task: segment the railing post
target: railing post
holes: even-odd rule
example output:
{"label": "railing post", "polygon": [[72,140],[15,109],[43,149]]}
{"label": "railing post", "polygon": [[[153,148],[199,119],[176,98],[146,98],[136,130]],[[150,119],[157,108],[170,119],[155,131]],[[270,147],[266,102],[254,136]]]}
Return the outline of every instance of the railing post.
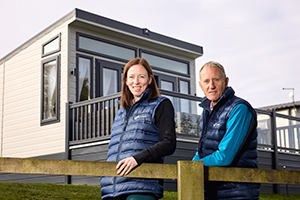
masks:
{"label": "railing post", "polygon": [[[278,151],[277,134],[276,116],[276,110],[274,109],[272,110],[271,123],[272,145],[274,146],[273,150],[272,161],[272,169],[274,169],[278,170]],[[275,184],[273,186],[273,192],[276,194],[280,194],[280,186],[281,185]]]}
{"label": "railing post", "polygon": [[[68,160],[70,159],[69,143],[70,137],[69,137],[70,135],[70,113],[69,102],[67,102],[66,105],[66,120],[65,118],[66,123],[65,136],[66,137],[65,142],[65,159]],[[65,178],[65,184],[70,184],[71,182],[71,177],[70,175],[66,175]]]}
{"label": "railing post", "polygon": [[204,200],[204,169],[203,162],[201,161],[179,161],[177,162],[178,172],[178,200]]}

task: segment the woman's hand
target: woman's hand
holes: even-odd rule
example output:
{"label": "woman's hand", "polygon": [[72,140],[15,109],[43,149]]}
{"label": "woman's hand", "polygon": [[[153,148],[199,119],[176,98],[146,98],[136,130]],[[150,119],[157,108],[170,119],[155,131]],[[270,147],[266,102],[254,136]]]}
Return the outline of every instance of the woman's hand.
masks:
{"label": "woman's hand", "polygon": [[117,174],[119,174],[121,176],[127,175],[130,171],[138,165],[136,161],[133,157],[128,157],[130,158],[126,158],[122,160],[117,164],[116,169],[118,169]]}

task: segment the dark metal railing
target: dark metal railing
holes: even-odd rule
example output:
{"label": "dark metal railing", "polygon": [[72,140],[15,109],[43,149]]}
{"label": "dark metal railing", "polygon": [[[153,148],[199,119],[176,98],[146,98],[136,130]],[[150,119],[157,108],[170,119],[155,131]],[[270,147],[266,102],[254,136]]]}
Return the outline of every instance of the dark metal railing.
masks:
{"label": "dark metal railing", "polygon": [[260,116],[264,116],[265,120],[260,120],[259,116],[258,122],[264,121],[264,125],[258,125],[258,142],[259,148],[276,150],[287,152],[296,152],[300,153],[300,118],[287,115],[279,114],[274,111],[268,111],[256,109],[256,111]]}
{"label": "dark metal railing", "polygon": [[69,104],[69,144],[70,146],[78,144],[82,144],[101,140],[109,138],[114,118],[117,111],[120,107],[120,105],[118,102],[120,99],[121,93],[110,95],[81,102]]}

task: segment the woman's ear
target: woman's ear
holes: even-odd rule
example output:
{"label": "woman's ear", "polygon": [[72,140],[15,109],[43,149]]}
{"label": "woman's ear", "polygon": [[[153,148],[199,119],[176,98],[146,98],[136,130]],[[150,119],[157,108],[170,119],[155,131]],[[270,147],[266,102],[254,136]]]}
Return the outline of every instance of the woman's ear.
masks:
{"label": "woman's ear", "polygon": [[149,82],[148,84],[149,86],[152,82],[153,76],[151,74],[149,77]]}

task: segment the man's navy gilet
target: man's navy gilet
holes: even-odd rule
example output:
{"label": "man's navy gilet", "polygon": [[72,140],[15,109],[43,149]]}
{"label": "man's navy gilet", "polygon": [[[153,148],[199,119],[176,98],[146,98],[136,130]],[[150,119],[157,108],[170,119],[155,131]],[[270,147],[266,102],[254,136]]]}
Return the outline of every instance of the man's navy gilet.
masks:
{"label": "man's navy gilet", "polygon": [[[155,125],[155,112],[158,106],[166,97],[159,97],[148,102],[148,94],[146,90],[141,97],[134,105],[129,108],[120,108],[116,115],[112,129],[111,138],[109,145],[108,156],[107,161],[118,162],[125,158],[133,156],[145,149],[155,144],[160,141],[159,130]],[[122,177],[101,177],[101,192],[102,198],[113,197],[124,194],[137,193],[150,193],[154,194],[158,197],[163,197],[163,189],[160,180],[142,179],[138,179]],[[163,157],[155,162],[159,163],[163,163]]]}
{"label": "man's navy gilet", "polygon": [[[218,103],[214,106],[212,112],[210,109],[210,101],[205,97],[200,105],[204,109],[201,116],[200,129],[200,137],[198,149],[199,158],[202,158],[213,153],[214,151],[218,150],[218,146],[226,132],[226,124],[230,114],[234,107],[239,104],[243,104],[247,105],[252,114],[250,124],[245,138],[233,161],[229,166],[233,167],[254,168],[258,168],[257,153],[257,119],[256,112],[248,102],[234,95],[234,91],[231,87],[227,87],[221,98],[219,99]],[[206,193],[212,195],[209,199],[259,199],[259,184],[232,183],[212,182],[206,182],[205,187]]]}

